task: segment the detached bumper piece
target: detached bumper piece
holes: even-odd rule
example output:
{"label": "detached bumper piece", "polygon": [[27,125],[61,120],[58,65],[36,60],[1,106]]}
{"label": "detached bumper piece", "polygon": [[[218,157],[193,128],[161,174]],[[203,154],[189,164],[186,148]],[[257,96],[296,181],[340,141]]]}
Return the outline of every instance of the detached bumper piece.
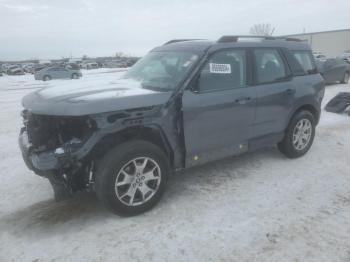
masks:
{"label": "detached bumper piece", "polygon": [[48,180],[49,180],[54,192],[54,196],[56,201],[60,201],[68,199],[73,196],[73,192],[74,193],[72,188],[64,177],[60,174],[58,174],[52,173],[51,175],[47,176]]}
{"label": "detached bumper piece", "polygon": [[[336,113],[342,113],[346,111],[346,110],[350,108],[350,92],[340,92],[333,98],[328,102],[325,108],[326,111]],[[350,116],[350,111],[348,111],[348,115]]]}

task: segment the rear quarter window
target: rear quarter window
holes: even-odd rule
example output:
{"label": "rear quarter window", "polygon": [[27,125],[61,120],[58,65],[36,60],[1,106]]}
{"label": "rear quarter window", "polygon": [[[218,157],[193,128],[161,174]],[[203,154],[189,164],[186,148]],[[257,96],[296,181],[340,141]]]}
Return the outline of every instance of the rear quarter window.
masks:
{"label": "rear quarter window", "polygon": [[313,59],[311,52],[307,51],[292,51],[292,53],[294,57],[304,71],[304,74],[312,74],[317,73],[317,70],[316,65]]}
{"label": "rear quarter window", "polygon": [[258,84],[269,83],[277,82],[282,80],[288,76],[287,68],[280,54],[277,49],[273,48],[256,48],[254,51],[255,69],[256,79]]}

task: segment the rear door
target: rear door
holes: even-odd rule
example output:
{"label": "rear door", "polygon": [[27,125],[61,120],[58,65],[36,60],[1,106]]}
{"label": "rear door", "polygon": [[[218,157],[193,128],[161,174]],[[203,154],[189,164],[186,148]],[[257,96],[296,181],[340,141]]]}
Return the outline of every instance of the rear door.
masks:
{"label": "rear door", "polygon": [[256,115],[254,123],[254,138],[265,138],[268,140],[269,136],[273,140],[275,135],[276,136],[280,135],[286,127],[288,116],[290,111],[293,106],[294,98],[296,90],[291,80],[292,78],[291,73],[283,56],[282,51],[277,48],[255,48],[252,50],[254,59],[254,81],[256,88],[257,95],[256,110]]}
{"label": "rear door", "polygon": [[254,90],[247,85],[249,70],[247,55],[247,51],[243,49],[236,49],[217,52],[210,57],[200,72],[195,85],[195,91],[185,90],[183,96],[183,111],[184,133],[186,149],[186,166],[190,166],[201,163],[220,158],[247,150],[247,141],[252,137],[252,126],[254,119],[255,108],[254,107],[256,94]]}
{"label": "rear door", "polygon": [[69,72],[70,71],[64,68],[57,68],[55,72],[56,77],[55,75],[55,77],[59,79],[66,78],[70,78]]}

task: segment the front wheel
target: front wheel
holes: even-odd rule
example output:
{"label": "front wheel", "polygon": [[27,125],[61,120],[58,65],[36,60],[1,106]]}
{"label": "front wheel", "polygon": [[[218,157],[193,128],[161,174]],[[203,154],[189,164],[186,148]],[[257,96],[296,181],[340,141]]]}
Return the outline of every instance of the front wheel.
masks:
{"label": "front wheel", "polygon": [[168,161],[162,150],[153,144],[143,141],[130,141],[117,146],[106,154],[98,163],[96,175],[95,187],[98,198],[105,204],[105,206],[115,213],[124,216],[130,216],[139,214],[152,208],[160,199],[164,191],[167,180],[167,176],[169,171]]}
{"label": "front wheel", "polygon": [[79,77],[77,74],[73,73],[71,77],[73,79],[78,79]]}
{"label": "front wheel", "polygon": [[300,111],[293,117],[286,131],[284,138],[278,145],[279,150],[285,155],[289,158],[296,158],[302,156],[308,152],[313,142],[315,134],[315,119],[312,113],[308,111]]}

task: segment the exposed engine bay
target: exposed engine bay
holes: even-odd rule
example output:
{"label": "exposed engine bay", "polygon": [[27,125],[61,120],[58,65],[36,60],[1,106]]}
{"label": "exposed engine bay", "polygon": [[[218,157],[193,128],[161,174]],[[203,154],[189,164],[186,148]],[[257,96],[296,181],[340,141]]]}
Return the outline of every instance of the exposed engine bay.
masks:
{"label": "exposed engine bay", "polygon": [[23,119],[28,135],[29,142],[31,143],[35,151],[42,151],[55,149],[68,142],[80,143],[87,139],[96,129],[96,123],[88,117],[72,117],[50,116],[32,114],[27,111],[22,111]]}
{"label": "exposed engine bay", "polygon": [[[72,150],[76,144],[79,148],[97,129],[96,122],[87,116],[83,117],[50,116],[33,114],[26,110],[22,112],[24,127],[21,132],[26,133],[30,150],[29,154],[34,153],[40,155],[40,153],[53,152],[57,155],[69,153],[67,149],[68,144]],[[30,168],[39,175],[45,176],[51,183],[55,192],[56,197],[64,198],[84,188],[88,187],[89,183],[89,175],[92,171],[93,166],[93,162],[75,161],[72,158],[66,165],[62,165],[59,169],[49,170],[44,172],[35,167],[29,161]]]}

